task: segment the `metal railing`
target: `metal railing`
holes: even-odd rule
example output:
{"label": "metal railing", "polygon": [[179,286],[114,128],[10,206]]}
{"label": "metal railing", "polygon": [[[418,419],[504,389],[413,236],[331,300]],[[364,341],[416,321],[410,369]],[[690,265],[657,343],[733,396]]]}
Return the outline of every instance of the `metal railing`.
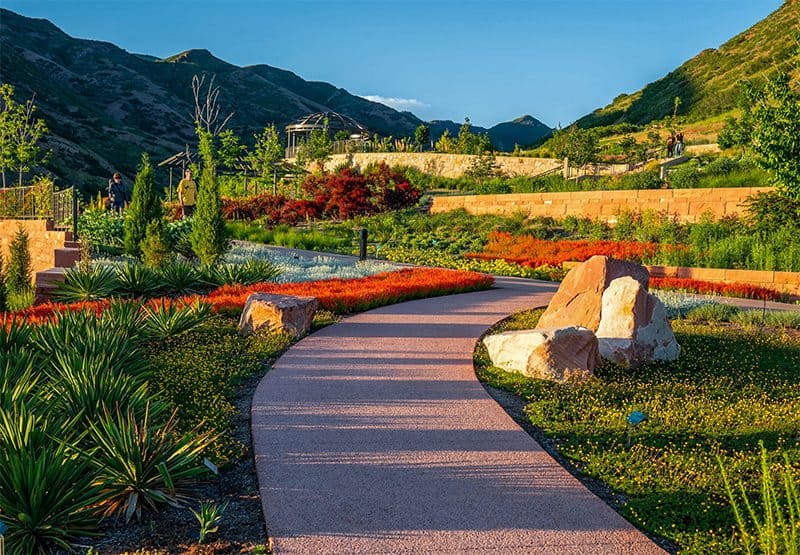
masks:
{"label": "metal railing", "polygon": [[74,186],[58,190],[48,185],[35,185],[0,189],[0,219],[42,219],[51,220],[56,229],[74,229],[77,218],[77,191]]}

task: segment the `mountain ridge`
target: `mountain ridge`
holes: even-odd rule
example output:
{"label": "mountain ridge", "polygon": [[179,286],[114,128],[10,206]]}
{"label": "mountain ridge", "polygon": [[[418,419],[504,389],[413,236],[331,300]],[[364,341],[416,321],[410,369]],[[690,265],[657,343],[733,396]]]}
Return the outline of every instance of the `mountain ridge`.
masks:
{"label": "mountain ridge", "polygon": [[[118,170],[129,178],[133,176],[141,151],[148,151],[154,161],[162,160],[195,142],[192,117],[194,110],[191,81],[195,74],[213,74],[221,92],[219,102],[224,113],[235,112],[229,127],[247,142],[266,125],[274,123],[282,130],[287,123],[312,112],[333,111],[348,115],[380,135],[411,136],[423,121],[410,112],[402,112],[352,94],[343,88],[320,81],[307,81],[291,71],[263,64],[241,67],[217,58],[207,48],[191,49],[162,59],[146,54],[132,54],[109,42],[71,37],[48,20],[29,18],[0,7],[0,78],[15,87],[18,101],[29,98],[35,93],[38,112],[50,129],[45,146],[55,151],[49,168],[62,179],[87,185],[87,189],[100,189],[111,172]],[[549,127],[507,122],[517,143],[528,144],[527,137],[550,132]],[[499,148],[514,148],[505,135],[498,138]]]}

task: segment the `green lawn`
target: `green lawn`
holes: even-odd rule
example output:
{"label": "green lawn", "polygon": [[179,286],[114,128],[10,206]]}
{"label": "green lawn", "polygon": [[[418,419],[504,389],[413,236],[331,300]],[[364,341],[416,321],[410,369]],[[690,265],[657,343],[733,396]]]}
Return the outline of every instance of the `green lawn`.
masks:
{"label": "green lawn", "polygon": [[[718,458],[735,484],[741,481],[754,500],[758,497],[760,473],[759,442],[764,442],[774,471],[780,467],[783,454],[787,454],[795,484],[800,481],[800,339],[795,332],[738,328],[721,325],[674,320],[673,327],[683,351],[678,361],[630,370],[605,364],[597,372],[597,379],[578,385],[561,385],[532,379],[491,367],[485,349],[479,345],[475,355],[477,377],[491,385],[512,391],[529,401],[526,411],[532,424],[554,439],[557,450],[588,476],[601,480],[626,500],[621,512],[639,527],[680,544],[683,553],[736,553],[742,549],[734,533],[735,519],[726,494]],[[626,416],[635,410],[644,411],[650,418],[635,431],[632,447],[626,447]],[[540,311],[520,314],[502,324],[501,329],[531,328],[539,318]]]}

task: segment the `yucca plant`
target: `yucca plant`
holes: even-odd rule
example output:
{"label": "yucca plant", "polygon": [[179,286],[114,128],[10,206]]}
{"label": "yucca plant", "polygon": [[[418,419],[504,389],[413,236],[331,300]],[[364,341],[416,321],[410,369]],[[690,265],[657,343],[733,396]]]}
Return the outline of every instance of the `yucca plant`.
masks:
{"label": "yucca plant", "polygon": [[167,303],[163,301],[151,307],[143,307],[145,317],[143,331],[149,338],[161,340],[188,332],[203,324],[211,316],[211,305],[204,303],[195,303],[191,305],[181,306],[174,303]]}
{"label": "yucca plant", "polygon": [[761,484],[759,505],[751,501],[743,485],[739,482],[737,490],[731,485],[722,461],[718,459],[723,480],[739,531],[743,549],[747,554],[786,555],[798,555],[800,551],[800,492],[788,456],[784,453],[784,465],[776,474],[772,470],[765,446],[760,440],[761,458]]}
{"label": "yucca plant", "polygon": [[203,267],[201,271],[205,280],[216,285],[248,285],[263,282],[273,281],[280,275],[280,271],[277,266],[266,260],[249,260],[242,264],[221,264]]}
{"label": "yucca plant", "polygon": [[52,440],[37,449],[21,448],[5,445],[0,450],[0,515],[8,528],[5,534],[6,546],[11,554],[51,553],[56,549],[70,550],[74,541],[78,538],[95,535],[99,517],[96,507],[103,499],[100,486],[86,458],[77,454],[68,443]]}
{"label": "yucca plant", "polygon": [[9,350],[15,348],[21,348],[27,345],[31,334],[31,328],[22,318],[16,318],[4,315],[0,324],[0,352]]}
{"label": "yucca plant", "polygon": [[8,408],[16,403],[32,399],[34,390],[36,389],[41,375],[33,372],[34,357],[31,350],[15,349],[0,352],[0,408]]}
{"label": "yucca plant", "polygon": [[65,281],[59,285],[53,293],[53,300],[67,303],[102,299],[114,296],[118,283],[116,273],[110,267],[95,265],[87,268],[71,268],[65,271]]}
{"label": "yucca plant", "polygon": [[119,332],[132,339],[136,339],[144,317],[141,303],[137,301],[120,301],[112,304],[104,309],[99,319],[102,325]]}
{"label": "yucca plant", "polygon": [[34,342],[43,354],[49,365],[56,369],[71,367],[74,361],[84,368],[109,369],[117,373],[126,373],[132,375],[141,375],[147,368],[134,339],[134,333],[138,333],[141,321],[139,309],[132,307],[115,307],[99,318],[88,312],[64,312],[59,314],[54,322],[38,327],[33,335]]}
{"label": "yucca plant", "polygon": [[227,507],[227,503],[220,506],[213,502],[207,501],[202,501],[198,511],[191,509],[191,511],[200,524],[198,542],[200,544],[204,543],[207,535],[218,531],[218,524],[222,521],[222,516]]}
{"label": "yucca plant", "polygon": [[200,292],[208,288],[210,284],[204,281],[196,268],[191,264],[180,262],[166,265],[162,268],[158,272],[165,289],[169,294],[176,295],[188,294]]}
{"label": "yucca plant", "polygon": [[190,489],[197,479],[210,470],[200,461],[200,455],[215,438],[210,434],[192,433],[181,434],[177,430],[177,421],[174,415],[162,424],[151,421],[151,411],[147,407],[143,415],[139,416],[132,410],[105,411],[96,422],[90,424],[90,439],[98,449],[90,459],[98,475],[96,483],[102,486],[103,498],[102,507],[105,515],[120,514],[128,521],[135,515],[140,519],[144,506],[154,510],[163,502],[177,507],[189,498]]}
{"label": "yucca plant", "polygon": [[156,294],[164,285],[158,273],[145,265],[137,263],[127,263],[129,264],[121,265],[116,268],[117,290],[120,294],[131,297],[147,297]]}
{"label": "yucca plant", "polygon": [[104,407],[121,408],[130,408],[140,415],[151,399],[146,382],[142,379],[114,371],[103,366],[97,359],[85,360],[79,355],[72,354],[61,357],[56,367],[48,372],[51,382],[46,390],[52,400],[50,413],[79,417],[86,423],[94,421],[103,413]]}

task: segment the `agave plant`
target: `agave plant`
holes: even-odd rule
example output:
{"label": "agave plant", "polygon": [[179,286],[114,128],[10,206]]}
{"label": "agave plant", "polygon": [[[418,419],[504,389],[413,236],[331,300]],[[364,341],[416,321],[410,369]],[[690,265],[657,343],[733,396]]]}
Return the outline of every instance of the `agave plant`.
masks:
{"label": "agave plant", "polygon": [[151,421],[150,410],[146,409],[143,416],[139,417],[131,410],[105,411],[98,421],[90,424],[90,437],[97,447],[91,461],[98,474],[96,483],[103,486],[103,509],[105,515],[120,514],[128,521],[135,515],[140,520],[143,506],[156,510],[159,504],[179,505],[189,497],[190,487],[198,478],[210,470],[200,461],[200,455],[215,438],[210,434],[191,433],[181,434],[176,430],[177,422],[174,415],[161,425]]}
{"label": "agave plant", "polygon": [[191,305],[180,306],[175,303],[168,303],[163,301],[150,307],[144,307],[145,318],[143,331],[149,338],[161,340],[188,332],[196,328],[206,321],[211,316],[211,305],[197,302]]}
{"label": "agave plant", "polygon": [[73,541],[79,538],[95,535],[99,518],[96,507],[103,499],[94,471],[85,457],[80,455],[67,443],[51,440],[37,448],[20,448],[7,443],[0,449],[0,512],[7,527],[5,538],[11,553],[50,553],[56,549],[71,550]]}
{"label": "agave plant", "polygon": [[208,288],[210,284],[205,281],[195,267],[191,264],[180,262],[176,262],[165,266],[159,270],[159,275],[164,287],[168,293],[175,295],[188,294],[200,292]]}
{"label": "agave plant", "polygon": [[136,263],[130,263],[116,267],[116,277],[118,284],[117,289],[120,294],[132,297],[146,297],[154,295],[164,285],[158,273],[142,264]]}
{"label": "agave plant", "polygon": [[112,269],[105,266],[95,265],[87,267],[78,267],[65,270],[65,281],[59,285],[53,293],[53,299],[62,302],[75,302],[96,300],[110,297],[115,294],[118,284],[116,273]]}
{"label": "agave plant", "polygon": [[252,259],[242,264],[221,264],[203,267],[202,271],[205,280],[216,285],[249,285],[262,282],[273,281],[280,275],[280,271],[278,267],[266,260],[258,260]]}

